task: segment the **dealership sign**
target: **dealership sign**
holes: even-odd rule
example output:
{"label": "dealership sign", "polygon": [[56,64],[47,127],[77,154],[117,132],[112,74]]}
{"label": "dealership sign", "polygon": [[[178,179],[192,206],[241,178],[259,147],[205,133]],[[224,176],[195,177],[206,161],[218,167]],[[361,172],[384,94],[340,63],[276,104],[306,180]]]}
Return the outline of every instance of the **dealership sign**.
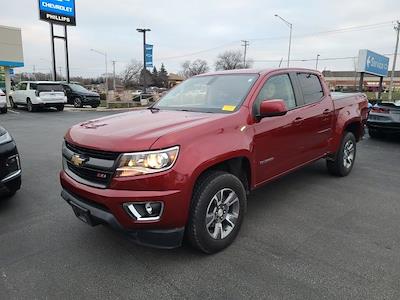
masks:
{"label": "dealership sign", "polygon": [[361,49],[363,50],[359,50],[358,63],[358,72],[362,72],[367,73],[378,76],[387,76],[388,72],[389,62],[389,58],[380,54],[374,52],[366,49]]}
{"label": "dealership sign", "polygon": [[63,25],[69,25],[76,26],[75,9],[75,0],[39,0],[39,7],[40,19],[46,21]]}

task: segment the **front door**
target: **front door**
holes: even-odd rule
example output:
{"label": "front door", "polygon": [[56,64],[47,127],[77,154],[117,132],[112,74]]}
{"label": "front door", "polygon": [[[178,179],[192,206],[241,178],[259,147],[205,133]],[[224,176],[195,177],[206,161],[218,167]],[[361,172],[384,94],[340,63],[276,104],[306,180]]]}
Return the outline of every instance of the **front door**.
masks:
{"label": "front door", "polygon": [[254,140],[255,164],[257,165],[255,183],[260,184],[295,167],[299,164],[298,159],[298,150],[302,143],[303,135],[303,126],[301,113],[298,107],[297,100],[293,87],[292,79],[287,73],[278,74],[268,78],[260,90],[252,108],[257,112],[262,101],[267,101],[273,99],[283,99],[286,103],[288,111],[286,115],[274,117],[267,117],[254,124],[255,135]]}

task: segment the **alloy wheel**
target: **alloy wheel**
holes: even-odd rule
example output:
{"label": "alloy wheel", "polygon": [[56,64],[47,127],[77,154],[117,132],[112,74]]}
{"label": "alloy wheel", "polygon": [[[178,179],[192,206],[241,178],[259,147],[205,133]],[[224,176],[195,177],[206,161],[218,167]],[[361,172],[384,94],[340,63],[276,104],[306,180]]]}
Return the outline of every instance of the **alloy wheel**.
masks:
{"label": "alloy wheel", "polygon": [[226,238],[232,231],[238,222],[240,207],[239,199],[236,193],[231,189],[229,188],[225,188],[220,190],[213,196],[208,205],[206,213],[206,227],[207,231],[212,238],[218,240]]}

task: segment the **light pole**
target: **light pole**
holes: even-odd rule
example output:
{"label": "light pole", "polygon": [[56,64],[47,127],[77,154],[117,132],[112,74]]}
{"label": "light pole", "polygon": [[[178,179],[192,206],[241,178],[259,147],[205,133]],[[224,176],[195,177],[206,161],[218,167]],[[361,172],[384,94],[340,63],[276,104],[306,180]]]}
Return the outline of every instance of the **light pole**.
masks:
{"label": "light pole", "polygon": [[142,33],[143,33],[143,84],[144,92],[146,93],[147,86],[146,81],[146,32],[151,31],[151,29],[145,28],[136,28],[137,32]]}
{"label": "light pole", "polygon": [[395,72],[396,63],[398,50],[399,42],[400,27],[400,23],[398,20],[394,28],[396,32],[397,35],[396,40],[395,53],[394,53],[392,70],[390,80],[389,93],[388,97],[389,101],[392,101],[393,89],[393,83]]}
{"label": "light pole", "polygon": [[245,40],[242,40],[242,46],[244,46],[244,51],[243,64],[243,68],[246,68],[246,60],[247,48],[249,45],[249,41]]}
{"label": "light pole", "polygon": [[318,65],[320,54],[317,54],[316,62],[316,66],[315,69],[318,70]]}
{"label": "light pole", "polygon": [[275,14],[275,17],[277,17],[283,21],[289,28],[290,30],[289,43],[288,56],[287,67],[289,67],[290,63],[290,57],[291,47],[292,31],[292,23],[289,22],[277,14]]}
{"label": "light pole", "polygon": [[105,58],[105,78],[106,94],[106,98],[108,94],[108,73],[107,58],[107,54],[106,52],[102,52],[94,49],[89,49],[92,51],[96,53],[104,56]]}

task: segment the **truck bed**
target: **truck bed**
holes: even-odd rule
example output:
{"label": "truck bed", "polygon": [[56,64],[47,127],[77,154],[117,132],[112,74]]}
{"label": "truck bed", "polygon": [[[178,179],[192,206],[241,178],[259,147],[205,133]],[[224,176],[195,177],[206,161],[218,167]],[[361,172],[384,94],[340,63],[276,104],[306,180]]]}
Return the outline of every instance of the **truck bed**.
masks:
{"label": "truck bed", "polygon": [[345,107],[355,106],[355,105],[359,106],[361,112],[365,109],[367,110],[368,108],[368,101],[366,95],[363,93],[358,92],[356,93],[350,93],[332,92],[331,95],[332,100],[336,110],[341,109]]}

